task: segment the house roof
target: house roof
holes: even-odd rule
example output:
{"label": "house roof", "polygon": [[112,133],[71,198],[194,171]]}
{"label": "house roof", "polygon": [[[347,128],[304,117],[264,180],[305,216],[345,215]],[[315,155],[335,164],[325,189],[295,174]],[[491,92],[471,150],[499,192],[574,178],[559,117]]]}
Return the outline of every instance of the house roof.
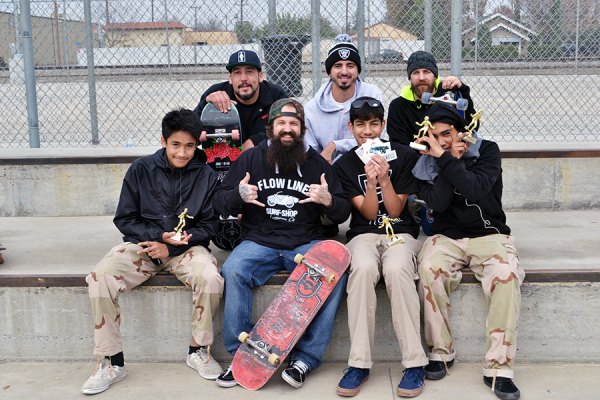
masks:
{"label": "house roof", "polygon": [[[383,22],[381,22],[376,24],[365,27],[364,31],[365,35],[365,38],[386,38],[404,40],[417,40],[416,36],[404,30]],[[352,34],[353,39],[357,38],[357,34]]]}
{"label": "house roof", "polygon": [[183,29],[187,26],[178,21],[169,21],[165,23],[163,20],[159,22],[135,22],[113,23],[105,24],[104,27],[105,30],[109,30],[116,31],[120,30],[124,31],[141,30],[148,30],[171,29]]}
{"label": "house roof", "polygon": [[[508,24],[516,27],[530,35],[537,35],[537,33],[531,29],[520,23],[500,13],[496,13],[486,17],[480,21],[479,20],[479,25],[485,24],[491,21],[496,18],[499,18],[505,21],[507,24],[499,23],[496,25],[501,25],[512,32],[522,37],[527,37],[522,33],[518,34],[516,29],[512,28],[508,28]],[[475,25],[461,32],[464,35],[475,29]],[[493,26],[490,30],[494,29]],[[531,40],[528,37],[527,40]]]}

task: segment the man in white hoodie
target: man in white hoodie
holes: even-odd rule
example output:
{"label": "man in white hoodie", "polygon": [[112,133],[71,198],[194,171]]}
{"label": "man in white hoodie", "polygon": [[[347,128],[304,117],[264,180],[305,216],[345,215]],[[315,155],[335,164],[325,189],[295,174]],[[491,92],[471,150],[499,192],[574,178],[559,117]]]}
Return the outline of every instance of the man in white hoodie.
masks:
{"label": "man in white hoodie", "polygon": [[318,91],[314,97],[305,105],[305,112],[307,128],[305,139],[305,144],[312,147],[331,163],[335,160],[337,154],[341,155],[356,146],[356,142],[352,133],[348,127],[350,105],[357,97],[368,96],[383,102],[383,93],[374,85],[363,82],[359,76],[361,69],[361,60],[357,49],[351,42],[351,38],[346,34],[336,36],[337,44],[329,51],[325,63],[326,71],[330,78]]}

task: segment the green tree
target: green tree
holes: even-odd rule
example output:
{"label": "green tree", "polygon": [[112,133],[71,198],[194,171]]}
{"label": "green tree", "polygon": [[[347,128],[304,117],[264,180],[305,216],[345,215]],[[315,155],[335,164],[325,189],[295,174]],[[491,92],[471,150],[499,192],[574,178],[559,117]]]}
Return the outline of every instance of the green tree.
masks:
{"label": "green tree", "polygon": [[565,38],[564,30],[561,19],[561,0],[553,0],[551,6],[537,26],[537,30],[538,34],[529,46],[528,50],[530,58],[539,59],[556,59],[562,57],[562,44]]}
{"label": "green tree", "polygon": [[424,0],[386,0],[387,11],[385,19],[386,22],[391,25],[411,33],[421,39],[424,37]]}
{"label": "green tree", "polygon": [[243,22],[237,22],[235,25],[235,30],[239,43],[243,44],[247,43],[251,43],[256,38],[255,31],[253,24],[244,20]]}
{"label": "green tree", "polygon": [[[283,13],[285,14],[278,15],[275,22],[275,29],[272,30],[268,22],[256,30],[255,37],[261,38],[269,36],[273,34],[294,35],[311,35],[311,22],[310,17],[301,17],[295,16],[289,13]],[[320,32],[321,38],[331,38],[336,36],[338,32],[333,27],[331,21],[321,16],[320,21]]]}

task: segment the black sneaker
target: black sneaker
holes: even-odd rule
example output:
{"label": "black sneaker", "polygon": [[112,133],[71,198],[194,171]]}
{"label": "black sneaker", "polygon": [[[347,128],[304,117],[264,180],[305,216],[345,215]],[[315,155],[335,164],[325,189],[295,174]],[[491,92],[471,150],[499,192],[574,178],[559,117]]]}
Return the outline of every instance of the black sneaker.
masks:
{"label": "black sneaker", "polygon": [[238,384],[235,379],[232,372],[232,365],[230,364],[226,370],[222,373],[220,374],[216,380],[216,382],[218,386],[228,388],[236,386]]}
{"label": "black sneaker", "polygon": [[518,388],[513,383],[512,379],[504,377],[496,377],[494,385],[494,377],[483,377],[484,382],[488,387],[493,388],[494,392],[499,399],[506,400],[518,400],[520,397],[520,392]]}
{"label": "black sneaker", "polygon": [[424,366],[425,372],[425,378],[431,380],[439,380],[445,377],[448,369],[452,367],[455,361],[453,360],[447,362],[441,361],[429,361],[428,365]]}
{"label": "black sneaker", "polygon": [[296,388],[300,388],[305,383],[306,376],[309,372],[310,367],[302,361],[298,360],[295,360],[290,362],[289,366],[282,373],[282,377],[287,383]]}

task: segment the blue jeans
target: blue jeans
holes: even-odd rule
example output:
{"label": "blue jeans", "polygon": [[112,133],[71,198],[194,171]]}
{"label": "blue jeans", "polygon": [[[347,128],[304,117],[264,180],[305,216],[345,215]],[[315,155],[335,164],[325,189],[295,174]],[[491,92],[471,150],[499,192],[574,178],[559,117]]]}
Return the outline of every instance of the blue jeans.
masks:
{"label": "blue jeans", "polygon": [[[248,240],[244,240],[231,253],[224,264],[221,272],[225,280],[223,337],[226,350],[233,355],[239,346],[238,336],[241,331],[251,332],[253,325],[251,321],[252,309],[252,289],[263,285],[276,273],[282,270],[293,271],[297,264],[292,260],[297,253],[304,253],[319,241],[314,241],[290,250],[281,250],[263,246]],[[327,348],[332,332],[334,321],[345,291],[347,274],[344,274],[340,279],[321,309],[298,342],[290,355],[290,360],[300,360],[306,363],[312,371],[321,365],[323,355]]]}

